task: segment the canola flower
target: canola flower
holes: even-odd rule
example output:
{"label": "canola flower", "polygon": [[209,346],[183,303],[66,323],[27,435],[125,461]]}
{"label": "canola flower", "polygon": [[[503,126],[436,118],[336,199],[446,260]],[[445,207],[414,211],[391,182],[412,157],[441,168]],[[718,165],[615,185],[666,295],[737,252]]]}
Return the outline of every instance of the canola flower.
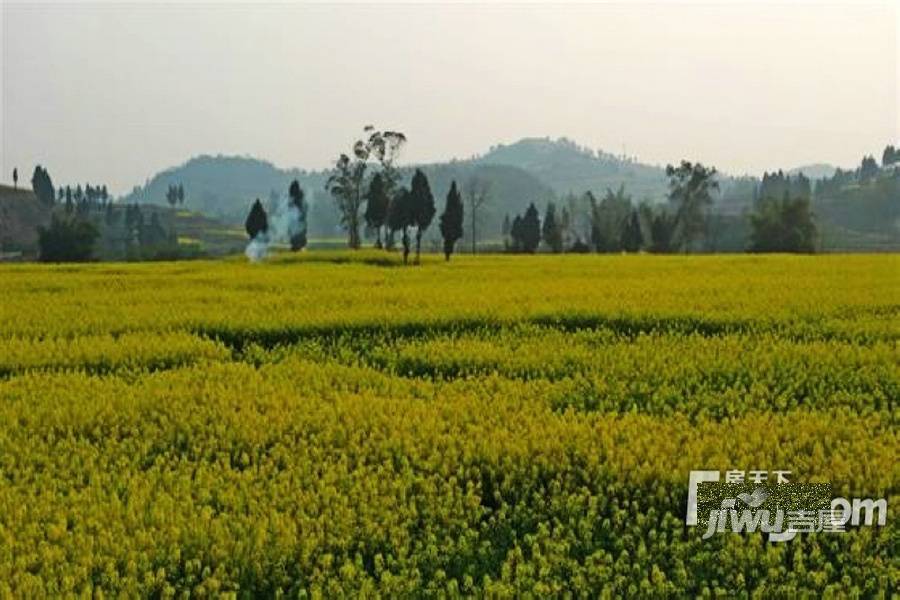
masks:
{"label": "canola flower", "polygon": [[887,597],[900,585],[895,517],[889,512],[887,527],[805,537],[780,546],[753,535],[722,536],[706,541],[684,525],[687,473],[692,469],[789,468],[795,480],[833,482],[836,494],[900,501],[898,459],[900,260],[891,256],[757,257],[477,257],[407,269],[371,264],[369,254],[313,254],[256,265],[216,262],[58,267],[22,265],[0,267],[0,583],[0,597],[133,596],[176,597],[520,597],[766,597],[801,595]]}

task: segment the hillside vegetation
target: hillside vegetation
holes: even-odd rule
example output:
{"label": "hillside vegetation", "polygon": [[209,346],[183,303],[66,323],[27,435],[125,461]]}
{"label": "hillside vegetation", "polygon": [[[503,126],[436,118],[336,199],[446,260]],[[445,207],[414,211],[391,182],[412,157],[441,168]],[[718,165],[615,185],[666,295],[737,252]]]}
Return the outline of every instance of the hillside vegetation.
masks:
{"label": "hillside vegetation", "polygon": [[50,220],[51,210],[39,202],[34,194],[30,189],[18,188],[0,184],[0,259],[7,258],[32,258],[37,255],[38,241],[37,227],[47,225]]}
{"label": "hillside vegetation", "polygon": [[882,597],[898,586],[896,517],[884,527],[851,528],[844,534],[808,534],[788,544],[768,543],[762,534],[716,536],[708,541],[684,523],[688,471],[695,469],[790,469],[793,481],[831,481],[836,495],[900,500],[896,401],[900,394],[900,289],[898,256],[757,257],[544,256],[426,257],[419,268],[395,268],[397,258],[365,252],[310,252],[256,264],[236,260],[79,266],[11,265],[0,267],[5,296],[0,316],[0,595],[12,597],[110,596],[381,597],[663,597],[704,596],[789,597],[810,593],[827,597]]}
{"label": "hillside vegetation", "polygon": [[[622,187],[635,204],[667,205],[668,183],[664,168],[580,146],[567,139],[527,138],[511,144],[495,146],[482,155],[468,159],[422,165],[401,166],[401,179],[406,183],[417,166],[428,176],[435,198],[442,201],[454,180],[461,186],[476,178],[489,186],[489,199],[478,216],[480,240],[492,249],[502,248],[502,227],[505,217],[522,214],[532,202],[541,210],[551,201],[570,207],[582,204],[588,191],[598,198]],[[160,173],[119,201],[126,203],[163,203],[169,185],[183,185],[187,191],[185,207],[234,225],[242,224],[254,199],[260,198],[271,212],[284,203],[290,183],[296,179],[304,190],[309,204],[308,227],[310,237],[328,240],[343,235],[340,215],[325,187],[329,172],[279,168],[268,162],[248,157],[200,156]],[[859,180],[860,171],[842,171],[821,163],[787,171],[795,182],[802,172],[810,182],[809,195],[815,189],[814,210],[821,233],[822,251],[879,251],[900,249],[900,193],[896,190],[898,178],[886,169],[882,175]],[[741,252],[749,247],[750,214],[755,210],[766,177],[733,176],[719,172],[715,176],[719,185],[711,210],[715,241],[708,242],[708,251]],[[427,247],[439,246],[437,231],[426,232]],[[460,248],[468,248],[470,232],[466,227]]]}

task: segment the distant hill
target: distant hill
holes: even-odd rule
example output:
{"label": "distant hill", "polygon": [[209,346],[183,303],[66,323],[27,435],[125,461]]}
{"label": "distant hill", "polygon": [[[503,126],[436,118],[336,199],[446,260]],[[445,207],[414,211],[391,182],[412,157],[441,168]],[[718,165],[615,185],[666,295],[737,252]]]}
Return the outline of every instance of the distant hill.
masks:
{"label": "distant hill", "polygon": [[182,164],[165,170],[151,177],[144,186],[136,186],[132,192],[116,200],[124,203],[155,204],[165,205],[168,186],[174,184],[183,184],[185,191],[185,205],[190,209],[230,222],[242,222],[249,207],[255,198],[267,199],[272,193],[284,195],[292,179],[299,178],[307,189],[319,182],[324,186],[325,174],[306,173],[298,169],[281,169],[269,162],[249,157],[200,155]]}
{"label": "distant hill", "polygon": [[[664,168],[582,147],[565,138],[524,138],[512,144],[499,145],[472,159],[417,165],[405,165],[404,175],[407,186],[414,168],[422,168],[428,175],[439,213],[451,183],[454,179],[461,185],[474,176],[490,183],[490,199],[480,215],[482,241],[499,240],[503,216],[521,214],[533,201],[542,213],[549,200],[564,204],[569,194],[581,195],[589,190],[599,197],[607,188],[616,189],[622,184],[635,202],[665,203],[667,184]],[[334,203],[324,188],[329,172],[279,168],[267,161],[249,157],[203,155],[158,173],[118,202],[164,204],[169,184],[183,184],[186,195],[185,207],[233,226],[242,225],[253,199],[259,198],[270,207],[284,200],[290,182],[296,178],[303,188],[310,203],[309,237],[336,243],[344,236]],[[857,202],[841,197],[818,202],[815,208],[820,217],[841,233],[835,237],[847,241],[848,247],[868,231],[891,237],[897,229],[894,212],[883,207],[881,201]],[[752,209],[759,178],[754,177],[734,177],[720,172],[715,212],[743,222]],[[801,172],[813,181],[834,177],[835,167],[820,163],[803,166],[788,172],[794,174]],[[426,234],[429,243],[440,234],[434,225]],[[880,237],[874,243],[883,244]]]}
{"label": "distant hill", "polygon": [[[405,170],[407,182],[415,166],[423,169],[429,177],[439,210],[453,179],[461,185],[473,176],[489,181],[492,196],[479,217],[485,232],[497,237],[504,215],[522,213],[532,201],[541,208],[549,201],[560,198],[570,192],[580,195],[589,190],[599,193],[623,184],[635,199],[660,201],[665,193],[666,181],[663,169],[588,150],[566,139],[530,138],[512,144],[493,147],[485,154],[472,159],[408,166]],[[285,195],[291,180],[298,179],[311,205],[310,235],[320,237],[340,235],[340,218],[324,188],[328,172],[297,169],[282,169],[267,161],[249,157],[202,155],[154,175],[143,185],[117,200],[126,203],[164,203],[169,184],[182,184],[185,188],[187,208],[233,224],[242,223],[253,200],[258,197],[271,206]]]}
{"label": "distant hill", "polygon": [[657,201],[665,195],[667,182],[664,169],[582,147],[565,138],[554,140],[547,138],[526,138],[512,144],[495,146],[484,155],[475,160],[480,163],[515,166],[527,171],[548,185],[559,195],[570,193],[581,194],[588,190],[601,193],[607,188],[615,189],[624,184],[635,199]]}
{"label": "distant hill", "polygon": [[[129,194],[116,200],[121,203],[164,204],[168,185],[183,184],[185,191],[185,207],[232,224],[242,224],[254,199],[259,198],[270,207],[284,197],[291,181],[296,178],[300,183],[310,204],[309,227],[311,237],[328,237],[341,235],[339,218],[331,198],[324,189],[328,173],[293,169],[280,169],[269,162],[249,157],[200,156],[155,175],[143,186],[137,187]],[[453,179],[460,184],[472,177],[478,177],[491,183],[491,200],[483,210],[481,219],[486,230],[499,235],[500,224],[506,213],[523,212],[531,201],[541,206],[554,197],[554,191],[533,175],[517,167],[484,163],[480,161],[454,161],[419,166],[428,176],[438,209],[442,210],[444,200]],[[415,167],[407,167],[404,171],[407,184]]]}

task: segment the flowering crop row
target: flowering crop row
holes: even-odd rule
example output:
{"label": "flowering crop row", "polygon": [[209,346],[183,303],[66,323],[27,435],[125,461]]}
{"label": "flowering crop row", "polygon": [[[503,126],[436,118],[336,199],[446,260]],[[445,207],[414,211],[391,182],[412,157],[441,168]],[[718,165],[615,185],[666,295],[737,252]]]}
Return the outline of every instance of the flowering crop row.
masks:
{"label": "flowering crop row", "polygon": [[216,263],[58,267],[15,266],[0,271],[0,516],[0,597],[132,596],[335,597],[575,596],[580,597],[887,597],[900,586],[897,524],[891,511],[886,526],[799,537],[788,544],[769,544],[762,535],[725,535],[706,540],[685,522],[688,471],[695,469],[789,469],[793,481],[831,481],[836,495],[900,501],[900,431],[897,426],[900,367],[896,318],[900,301],[893,257],[754,258],[545,257],[462,259],[406,270],[306,258],[255,265]]}

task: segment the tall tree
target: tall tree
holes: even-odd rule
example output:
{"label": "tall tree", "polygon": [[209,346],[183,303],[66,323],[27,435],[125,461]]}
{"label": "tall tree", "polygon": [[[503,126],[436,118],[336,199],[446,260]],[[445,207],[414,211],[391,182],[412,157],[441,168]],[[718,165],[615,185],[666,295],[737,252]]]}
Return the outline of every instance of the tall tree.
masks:
{"label": "tall tree", "polygon": [[875,177],[879,171],[878,165],[873,156],[867,156],[863,158],[858,174],[859,180],[864,183]]}
{"label": "tall tree", "polygon": [[639,213],[636,209],[632,209],[622,232],[621,247],[628,252],[638,252],[643,245],[643,236],[641,228],[640,217]]}
{"label": "tall tree", "polygon": [[305,193],[296,179],[290,184],[288,193],[289,197],[289,214],[288,233],[291,250],[296,251],[304,248],[307,244],[307,222],[308,206],[305,200]]}
{"label": "tall tree", "polygon": [[363,130],[370,133],[367,144],[373,157],[378,161],[381,167],[380,173],[384,192],[390,200],[398,189],[400,178],[400,172],[395,163],[403,146],[407,140],[406,136],[402,133],[397,131],[376,131],[371,125]]}
{"label": "tall tree", "polygon": [[471,235],[472,253],[475,254],[477,245],[476,227],[477,219],[477,211],[489,201],[490,195],[490,182],[477,177],[471,177],[466,183],[464,187],[464,192],[469,208],[471,223]]}
{"label": "tall tree", "polygon": [[394,198],[390,205],[387,222],[388,228],[391,233],[398,231],[402,231],[403,255],[404,264],[408,263],[408,257],[410,250],[410,244],[409,229],[414,223],[414,215],[412,207],[412,199],[411,192],[405,188],[400,188]]}
{"label": "tall tree", "polygon": [[434,199],[428,180],[424,173],[420,170],[416,169],[411,182],[411,195],[413,222],[416,228],[416,254],[415,261],[417,265],[420,261],[420,253],[421,239],[426,229],[430,226],[436,211]]}
{"label": "tall tree", "polygon": [[900,161],[900,150],[895,149],[894,145],[889,145],[885,147],[882,158],[882,165],[886,167],[894,164],[895,162]]}
{"label": "tall tree", "polygon": [[[461,196],[458,192],[456,182],[452,181],[446,200],[445,209],[443,213],[440,217],[439,227],[443,238],[443,245],[445,258],[448,262],[454,249],[455,243],[463,236],[463,229],[464,209]],[[508,226],[509,219],[507,214],[505,226]]]}
{"label": "tall tree", "polygon": [[522,250],[527,253],[534,253],[537,249],[540,243],[541,237],[541,226],[539,214],[537,209],[533,203],[531,203],[525,213],[521,223],[521,232]]}
{"label": "tall tree", "polygon": [[714,178],[716,174],[715,168],[708,168],[699,163],[693,163],[683,160],[677,168],[669,164],[666,168],[666,173],[669,178],[669,201],[676,206],[676,226],[679,236],[680,245],[688,252],[693,241],[703,234],[705,223],[705,209],[713,203],[711,192],[718,189],[718,184]]}
{"label": "tall tree", "polygon": [[511,245],[510,250],[517,253],[523,251],[523,235],[522,216],[516,215],[512,222],[510,227]]}
{"label": "tall tree", "polygon": [[332,195],[335,201],[341,217],[341,223],[348,232],[349,238],[349,248],[358,249],[360,244],[359,224],[360,226],[359,212],[361,205],[364,200],[363,187],[371,149],[367,143],[362,140],[357,140],[354,144],[352,150],[353,158],[344,153],[339,156],[326,183],[326,188]]}
{"label": "tall tree", "polygon": [[[387,199],[385,210],[385,216],[391,204],[399,192],[401,173],[395,162],[408,138],[400,131],[380,131],[369,125],[363,129],[370,134],[366,143],[372,155],[379,163],[380,167],[381,183],[384,195]],[[383,245],[388,249],[394,249],[394,231],[387,227],[386,238]]]}
{"label": "tall tree", "polygon": [[32,189],[39,201],[47,206],[52,206],[54,202],[56,194],[52,181],[47,170],[37,164],[32,177]]}
{"label": "tall tree", "polygon": [[359,139],[352,145],[352,157],[346,154],[340,155],[325,186],[334,198],[341,217],[341,223],[349,233],[349,246],[355,249],[360,247],[359,227],[360,223],[359,210],[365,200],[364,183],[370,157],[373,157],[380,162],[382,178],[388,197],[392,199],[399,179],[399,172],[393,164],[406,138],[403,133],[391,131],[377,131],[371,126],[366,126],[363,131],[367,135],[366,139]]}
{"label": "tall tree", "polygon": [[621,185],[615,193],[608,187],[602,200],[598,203],[593,195],[589,196],[591,208],[591,242],[597,252],[618,252],[622,250],[621,243],[622,232],[631,211],[631,197],[626,193],[624,185]]}
{"label": "tall tree", "polygon": [[177,187],[177,196],[179,205],[183,206],[185,199],[185,194],[183,184],[179,183]]}
{"label": "tall tree", "polygon": [[561,253],[563,250],[563,239],[561,223],[557,221],[556,212],[556,208],[554,202],[549,202],[547,206],[542,226],[542,234],[543,240],[553,253]]}
{"label": "tall tree", "polygon": [[664,208],[654,208],[647,204],[642,204],[639,209],[644,220],[648,224],[650,232],[649,251],[655,253],[669,253],[675,251],[676,217],[671,214]]}
{"label": "tall tree", "polygon": [[382,230],[386,222],[391,199],[385,182],[385,178],[382,173],[376,173],[370,180],[369,187],[366,196],[366,210],[364,216],[366,223],[376,234],[375,248],[383,248],[382,241]]}
{"label": "tall tree", "polygon": [[266,212],[258,198],[257,198],[251,208],[245,222],[245,229],[250,239],[254,239],[260,234],[265,235],[268,230],[268,220]]}
{"label": "tall tree", "polygon": [[787,194],[780,200],[769,198],[763,200],[751,218],[751,238],[749,251],[754,252],[777,252],[810,253],[815,252],[816,240],[816,227],[810,207],[810,199],[803,197],[791,198]]}
{"label": "tall tree", "polygon": [[18,179],[18,172],[16,167],[15,169],[14,167],[12,176],[13,174],[14,189],[17,189]]}

